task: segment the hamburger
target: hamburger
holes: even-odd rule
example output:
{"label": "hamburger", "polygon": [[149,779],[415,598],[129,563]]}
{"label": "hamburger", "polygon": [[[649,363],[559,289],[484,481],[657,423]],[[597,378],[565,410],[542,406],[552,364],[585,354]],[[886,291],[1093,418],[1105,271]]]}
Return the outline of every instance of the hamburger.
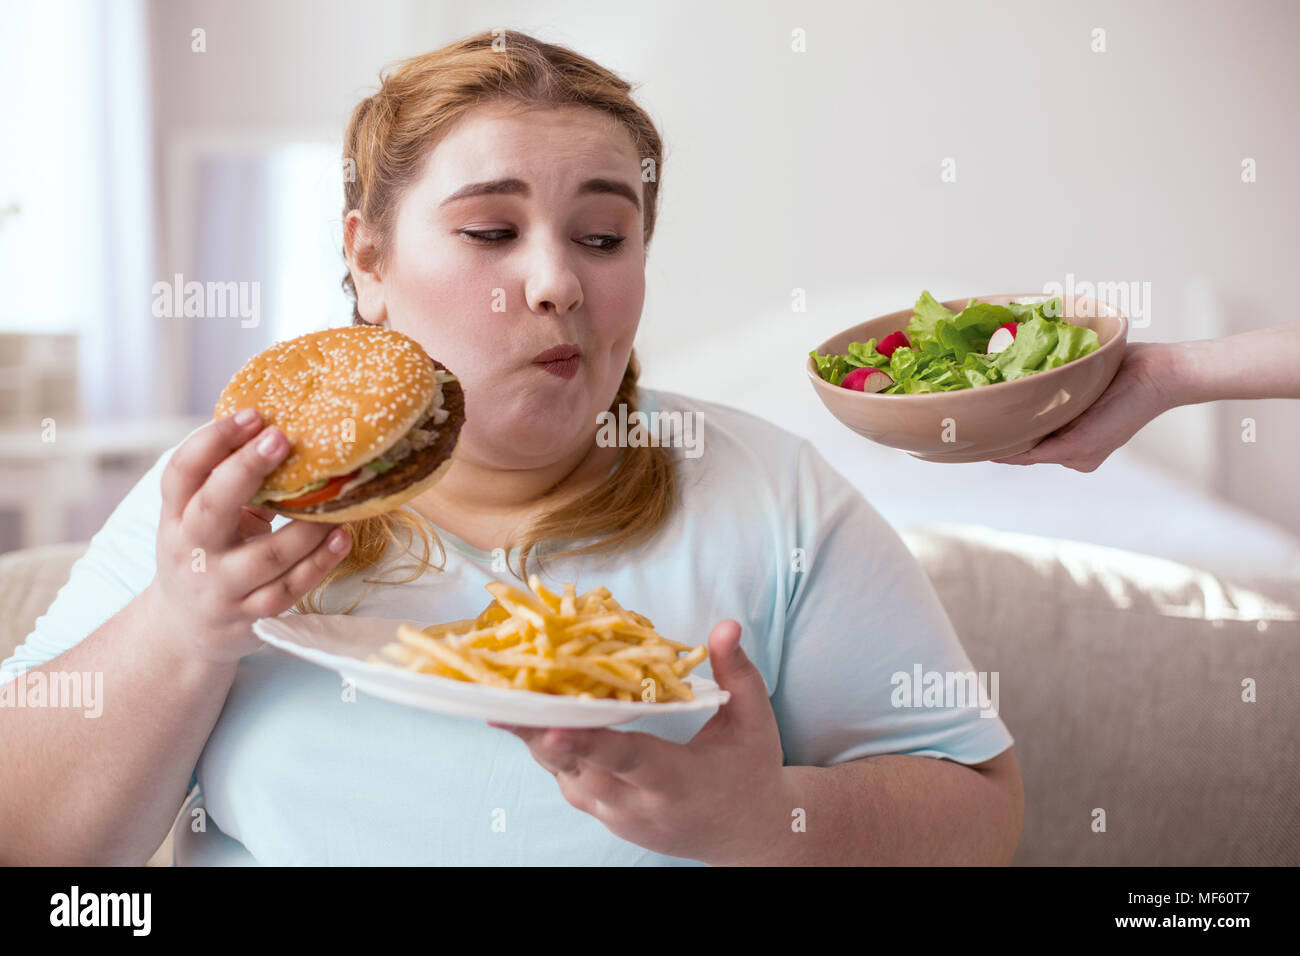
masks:
{"label": "hamburger", "polygon": [[373,325],[331,328],[278,343],[250,359],[228,382],[215,407],[214,420],[248,406],[259,410],[265,425],[276,425],[287,437],[290,451],[248,503],[300,520],[339,523],[375,516],[395,509],[435,484],[448,469],[464,418],[464,398],[458,379],[409,336]]}

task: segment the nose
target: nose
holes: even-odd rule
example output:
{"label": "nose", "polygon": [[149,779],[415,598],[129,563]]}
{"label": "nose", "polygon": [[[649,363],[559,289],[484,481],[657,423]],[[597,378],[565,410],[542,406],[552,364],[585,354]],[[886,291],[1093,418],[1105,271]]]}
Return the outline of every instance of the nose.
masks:
{"label": "nose", "polygon": [[541,314],[552,312],[557,315],[562,315],[580,308],[583,302],[581,282],[569,258],[572,254],[566,246],[568,239],[548,239],[538,241],[538,246],[529,258],[525,280],[525,298],[531,311]]}

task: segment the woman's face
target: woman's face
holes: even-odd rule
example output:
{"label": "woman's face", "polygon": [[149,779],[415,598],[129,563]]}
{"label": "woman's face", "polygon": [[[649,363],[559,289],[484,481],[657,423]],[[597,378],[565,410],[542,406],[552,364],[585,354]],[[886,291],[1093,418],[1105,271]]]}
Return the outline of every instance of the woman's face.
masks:
{"label": "woman's face", "polygon": [[[361,304],[361,316],[372,322],[388,317],[389,327],[413,338],[460,379],[466,395],[466,421],[458,441],[458,451],[507,469],[548,465],[592,442],[599,412],[606,410],[615,396],[632,348],[645,296],[641,163],[629,133],[593,110],[574,108],[516,111],[492,105],[468,113],[431,152],[422,173],[403,195],[387,260]],[[566,379],[533,362],[536,354],[563,344],[581,349],[576,374]]]}

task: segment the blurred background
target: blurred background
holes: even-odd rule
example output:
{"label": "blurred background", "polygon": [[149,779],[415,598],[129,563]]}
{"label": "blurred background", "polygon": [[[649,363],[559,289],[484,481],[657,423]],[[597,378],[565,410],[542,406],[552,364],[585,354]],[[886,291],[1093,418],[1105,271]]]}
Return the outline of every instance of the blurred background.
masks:
{"label": "blurred background", "polygon": [[[836,423],[818,402],[802,369],[808,351],[839,330],[873,315],[909,307],[923,288],[942,299],[1103,282],[1131,292],[1132,341],[1208,338],[1289,321],[1300,243],[1300,64],[1294,55],[1300,4],[1277,2],[764,2],[630,4],[301,0],[4,0],[0,5],[0,120],[6,133],[0,178],[0,550],[89,538],[157,457],[207,418],[226,380],[250,356],[283,338],[349,322],[350,306],[341,289],[341,137],[353,105],[376,89],[383,66],[488,28],[518,30],[574,48],[628,78],[666,141],[659,226],[649,252],[646,305],[637,343],[645,384],[743,408],[808,436],[896,527],[933,520],[972,523],[1146,551],[1218,569],[1300,575],[1300,407],[1284,400],[1222,403],[1172,410],[1089,475],[1054,466],[934,465],[866,442]],[[190,318],[158,292],[196,280],[229,290],[227,313]],[[1256,441],[1242,441],[1244,418],[1255,420]]]}

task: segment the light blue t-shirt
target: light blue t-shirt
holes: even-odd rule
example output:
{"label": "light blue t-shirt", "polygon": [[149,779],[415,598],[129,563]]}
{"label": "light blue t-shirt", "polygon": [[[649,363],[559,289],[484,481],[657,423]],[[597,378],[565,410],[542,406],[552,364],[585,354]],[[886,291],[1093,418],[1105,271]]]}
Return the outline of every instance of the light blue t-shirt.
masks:
{"label": "light blue t-shirt", "polygon": [[[910,754],[979,764],[1014,744],[1000,717],[982,716],[977,706],[898,707],[896,675],[916,670],[965,673],[973,669],[927,576],[896,532],[807,440],[746,412],[664,391],[639,390],[642,410],[698,413],[697,447],[666,447],[677,466],[680,504],[654,540],[628,553],[548,560],[544,578],[551,586],[574,580],[579,591],[604,584],[624,606],[649,616],[661,634],[689,644],[703,643],[718,620],[731,617],[743,624],[742,646],[763,675],[777,718],[787,765],[827,766],[876,754]],[[344,691],[338,674],[265,646],[242,660],[228,698],[197,763],[189,807],[205,806],[207,831],[195,834],[185,813],[174,830],[177,864],[691,865],[694,861],[656,854],[610,833],[597,819],[567,804],[551,774],[534,761],[521,740],[480,720],[435,714]],[[152,581],[160,500],[160,475],[173,449],[162,456],[110,516],[31,635],[0,668],[0,683],[50,660],[89,635]],[[442,531],[447,565],[404,585],[362,584],[360,577],[404,578],[409,557],[391,545],[383,565],[340,581],[323,595],[324,609],[336,613],[369,588],[353,615],[441,622],[475,617],[492,599],[487,582],[521,583],[508,571],[493,572],[493,557]],[[712,714],[707,712],[646,717],[620,727],[686,743]],[[696,672],[712,676],[707,660]]]}

